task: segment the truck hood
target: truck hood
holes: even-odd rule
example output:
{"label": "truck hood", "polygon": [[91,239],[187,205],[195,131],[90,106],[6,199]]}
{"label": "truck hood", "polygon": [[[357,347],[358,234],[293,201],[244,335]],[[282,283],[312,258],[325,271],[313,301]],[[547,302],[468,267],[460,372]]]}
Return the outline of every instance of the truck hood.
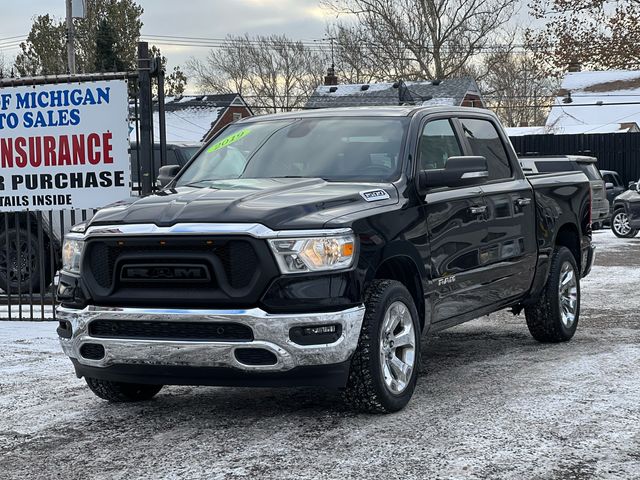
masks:
{"label": "truck hood", "polygon": [[179,223],[260,223],[274,230],[309,228],[322,228],[327,222],[339,217],[365,210],[398,203],[398,192],[392,183],[362,183],[328,182],[321,179],[284,179],[236,179],[215,182],[203,188],[185,187],[161,191],[147,197],[134,197],[106,207],[97,212],[89,224],[93,225],[154,223],[159,226],[169,226]]}

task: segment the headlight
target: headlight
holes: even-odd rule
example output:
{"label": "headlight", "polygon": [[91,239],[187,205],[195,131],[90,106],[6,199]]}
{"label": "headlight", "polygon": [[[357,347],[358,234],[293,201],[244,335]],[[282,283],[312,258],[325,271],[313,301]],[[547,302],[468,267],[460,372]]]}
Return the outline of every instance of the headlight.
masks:
{"label": "headlight", "polygon": [[70,238],[65,238],[62,251],[63,270],[72,273],[80,274],[80,265],[82,254],[84,247],[84,241],[82,240]]}
{"label": "headlight", "polygon": [[355,257],[356,243],[353,233],[334,236],[303,238],[281,238],[268,240],[270,244],[282,273],[297,273],[343,269],[351,267]]}

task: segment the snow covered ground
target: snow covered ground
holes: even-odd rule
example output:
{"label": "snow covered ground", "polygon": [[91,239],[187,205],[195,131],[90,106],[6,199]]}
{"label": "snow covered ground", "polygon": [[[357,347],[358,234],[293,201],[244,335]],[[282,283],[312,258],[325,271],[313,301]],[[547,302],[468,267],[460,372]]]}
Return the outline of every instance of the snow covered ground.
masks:
{"label": "snow covered ground", "polygon": [[640,478],[640,279],[640,239],[620,240],[605,231],[594,234],[599,248],[596,267],[583,284],[583,308],[578,332],[570,344],[540,345],[531,339],[522,318],[503,312],[440,333],[424,341],[421,374],[413,400],[404,411],[388,416],[358,415],[344,409],[336,392],[308,389],[253,389],[198,387],[166,387],[153,401],[134,405],[111,405],[94,397],[72,371],[71,363],[60,352],[53,322],[0,322],[0,479],[47,478],[76,479],[189,478],[398,478],[541,479]]}

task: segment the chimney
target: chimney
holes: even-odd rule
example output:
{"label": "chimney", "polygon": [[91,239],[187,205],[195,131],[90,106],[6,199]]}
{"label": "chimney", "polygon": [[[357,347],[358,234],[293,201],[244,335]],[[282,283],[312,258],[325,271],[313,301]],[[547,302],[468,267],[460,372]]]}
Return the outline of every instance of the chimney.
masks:
{"label": "chimney", "polygon": [[579,60],[575,57],[573,57],[569,63],[568,66],[568,72],[580,72],[581,70],[581,64]]}
{"label": "chimney", "polygon": [[335,73],[335,69],[333,65],[327,70],[327,74],[324,78],[324,85],[327,86],[334,86],[338,85],[338,79]]}

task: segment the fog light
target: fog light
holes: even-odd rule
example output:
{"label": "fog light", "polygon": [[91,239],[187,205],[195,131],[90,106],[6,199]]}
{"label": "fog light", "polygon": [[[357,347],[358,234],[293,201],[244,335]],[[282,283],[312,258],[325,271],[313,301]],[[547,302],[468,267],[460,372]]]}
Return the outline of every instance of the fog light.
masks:
{"label": "fog light", "polygon": [[302,326],[292,328],[289,333],[291,341],[300,345],[311,345],[330,344],[339,340],[342,334],[342,328],[341,324],[332,324],[328,325],[319,325],[302,327]]}
{"label": "fog light", "polygon": [[303,335],[311,335],[330,334],[336,332],[336,325],[329,325],[325,326],[305,327],[302,331]]}

